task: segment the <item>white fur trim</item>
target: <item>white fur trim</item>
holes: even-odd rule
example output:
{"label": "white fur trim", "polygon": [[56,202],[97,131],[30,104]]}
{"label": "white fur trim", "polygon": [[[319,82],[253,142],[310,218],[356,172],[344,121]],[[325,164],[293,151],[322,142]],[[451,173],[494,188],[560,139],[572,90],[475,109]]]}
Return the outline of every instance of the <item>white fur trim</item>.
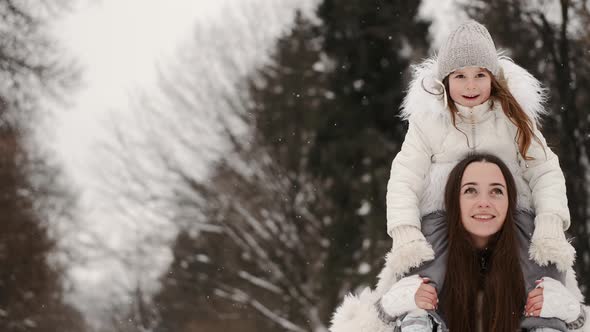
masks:
{"label": "white fur trim", "polygon": [[379,319],[378,313],[375,304],[379,298],[377,295],[368,288],[357,295],[350,294],[346,296],[342,305],[338,307],[333,316],[329,330],[331,332],[390,332],[394,329]]}
{"label": "white fur trim", "polygon": [[391,253],[387,253],[385,260],[385,266],[381,271],[378,276],[378,280],[377,285],[375,291],[379,299],[401,278],[402,274],[399,269],[396,269]]}
{"label": "white fur trim", "polygon": [[540,266],[545,266],[552,262],[555,263],[558,270],[563,271],[570,267],[571,263],[575,258],[575,251],[569,242],[555,239],[544,238],[542,239],[537,239],[532,241],[529,251],[529,257],[537,262]]}
{"label": "white fur trim", "polygon": [[560,271],[565,271],[572,266],[575,259],[575,250],[572,246],[566,239],[563,230],[563,222],[558,216],[549,214],[542,214],[535,217],[535,230],[532,237],[529,252],[529,257],[537,262],[539,265],[544,266],[554,262],[556,266]]}
{"label": "white fur trim", "polygon": [[428,241],[424,240],[425,241],[414,241],[393,249],[386,256],[386,262],[385,267],[379,275],[379,282],[377,288],[378,292],[382,295],[391,288],[391,286],[412,268],[420,266],[423,262],[435,259],[434,252]]}
{"label": "white fur trim", "polygon": [[[420,114],[424,116],[437,116],[449,120],[450,118],[446,109],[441,86],[436,81],[438,66],[436,58],[430,58],[419,64],[412,66],[413,78],[409,86],[408,92],[402,103],[401,112],[401,117],[407,120],[412,114]],[[434,93],[439,95],[431,94]],[[424,88],[428,90],[427,92]]]}
{"label": "white fur trim", "polygon": [[528,116],[537,124],[539,124],[540,118],[543,115],[547,114],[547,110],[543,106],[547,99],[547,90],[543,88],[539,80],[538,80],[527,71],[513,62],[510,58],[501,55],[499,59],[501,70],[506,80],[508,88]]}

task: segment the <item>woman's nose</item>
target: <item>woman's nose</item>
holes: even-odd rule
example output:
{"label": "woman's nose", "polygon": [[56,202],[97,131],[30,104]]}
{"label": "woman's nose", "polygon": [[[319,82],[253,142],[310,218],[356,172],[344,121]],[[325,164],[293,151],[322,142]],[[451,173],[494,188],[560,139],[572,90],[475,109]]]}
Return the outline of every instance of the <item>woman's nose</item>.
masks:
{"label": "woman's nose", "polygon": [[486,197],[482,197],[478,202],[478,207],[485,208],[490,207],[490,203],[488,198]]}

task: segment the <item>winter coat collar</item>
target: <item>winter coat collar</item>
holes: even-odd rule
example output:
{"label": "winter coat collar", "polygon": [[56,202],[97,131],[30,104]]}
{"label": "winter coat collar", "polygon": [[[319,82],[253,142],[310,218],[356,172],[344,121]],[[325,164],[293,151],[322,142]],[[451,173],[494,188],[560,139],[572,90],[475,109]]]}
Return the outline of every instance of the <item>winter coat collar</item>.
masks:
{"label": "winter coat collar", "polygon": [[492,107],[494,103],[489,99],[482,104],[472,107],[468,107],[455,103],[458,111],[457,123],[465,122],[468,123],[479,123],[486,120],[492,115],[491,111],[493,111]]}

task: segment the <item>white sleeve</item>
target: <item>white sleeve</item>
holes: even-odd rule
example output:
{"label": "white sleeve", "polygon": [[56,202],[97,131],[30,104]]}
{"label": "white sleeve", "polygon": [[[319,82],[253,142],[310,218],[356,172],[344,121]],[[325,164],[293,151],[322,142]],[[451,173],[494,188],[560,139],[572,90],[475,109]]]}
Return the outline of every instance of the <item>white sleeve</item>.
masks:
{"label": "white sleeve", "polygon": [[429,171],[431,164],[431,147],[418,123],[415,119],[410,118],[409,127],[400,151],[393,160],[389,180],[387,186],[386,204],[387,214],[387,230],[389,235],[392,236],[391,230],[396,227],[403,225],[414,226],[420,228],[420,214],[419,205],[423,190],[426,175]]}
{"label": "white sleeve", "polygon": [[522,160],[524,178],[528,183],[531,189],[532,193],[533,206],[538,220],[560,220],[563,224],[563,229],[566,230],[570,225],[570,216],[567,201],[565,179],[564,175],[560,167],[557,155],[548,147],[545,139],[542,134],[535,126],[534,133],[540,142],[533,138],[532,142],[527,154],[533,160]]}

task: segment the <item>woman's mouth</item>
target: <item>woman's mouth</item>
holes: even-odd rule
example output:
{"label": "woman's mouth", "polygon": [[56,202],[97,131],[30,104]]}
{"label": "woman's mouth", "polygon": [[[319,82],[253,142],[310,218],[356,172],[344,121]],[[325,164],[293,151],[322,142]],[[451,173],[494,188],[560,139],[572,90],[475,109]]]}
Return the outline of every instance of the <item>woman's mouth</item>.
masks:
{"label": "woman's mouth", "polygon": [[475,214],[477,215],[473,215],[472,218],[478,221],[484,222],[492,220],[496,216],[489,214]]}

